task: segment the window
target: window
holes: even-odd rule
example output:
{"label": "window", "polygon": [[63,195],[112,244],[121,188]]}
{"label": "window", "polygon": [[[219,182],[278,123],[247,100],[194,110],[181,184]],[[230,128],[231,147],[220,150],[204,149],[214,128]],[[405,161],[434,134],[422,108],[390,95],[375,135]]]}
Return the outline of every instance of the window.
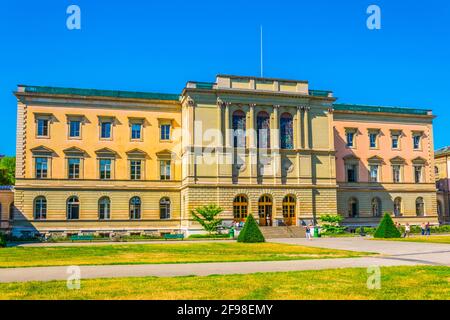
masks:
{"label": "window", "polygon": [[81,121],[75,120],[71,120],[69,123],[69,137],[72,138],[79,138],[81,135]]}
{"label": "window", "polygon": [[377,148],[377,139],[378,133],[374,133],[373,132],[369,133],[369,144],[370,148]]}
{"label": "window", "polygon": [[245,148],[246,146],[246,117],[244,112],[240,110],[238,110],[233,113],[232,120],[232,126],[234,138],[234,147],[240,147]]}
{"label": "window", "polygon": [[170,136],[171,126],[170,124],[162,124],[160,127],[160,139],[163,140],[170,140]]}
{"label": "window", "polygon": [[381,205],[382,205],[380,198],[376,197],[372,199],[371,206],[372,212],[372,216],[376,217],[380,217],[381,215],[382,209]]}
{"label": "window", "polygon": [[68,161],[68,179],[79,179],[80,177],[80,159],[78,158],[69,158]]}
{"label": "window", "polygon": [[142,125],[139,123],[134,123],[132,124],[131,125],[131,139],[134,140],[141,140]]}
{"label": "window", "polygon": [[170,219],[170,208],[171,202],[170,204],[170,199],[165,197],[160,200],[160,219]]}
{"label": "window", "polygon": [[421,149],[421,134],[413,134],[413,148],[414,150],[418,150]]}
{"label": "window", "polygon": [[398,197],[394,199],[394,215],[397,216],[401,216],[402,214],[402,201],[400,197]]}
{"label": "window", "polygon": [[112,122],[106,121],[102,122],[101,123],[101,130],[100,135],[101,139],[111,139],[111,136]]}
{"label": "window", "polygon": [[280,147],[283,149],[293,149],[293,119],[290,113],[283,113],[280,118],[280,136],[281,142]]}
{"label": "window", "polygon": [[9,218],[10,220],[14,220],[15,211],[15,207],[14,202],[10,204],[9,211]]}
{"label": "window", "polygon": [[347,143],[346,142],[347,147],[351,147],[350,148],[354,147],[354,137],[355,133],[351,131],[347,131],[346,133],[346,137]]}
{"label": "window", "polygon": [[351,218],[355,218],[359,216],[359,211],[358,200],[355,198],[353,197],[348,200],[348,216]]}
{"label": "window", "polygon": [[140,180],[141,178],[141,167],[142,161],[140,160],[130,160],[130,175],[131,175],[130,179],[133,180]]}
{"label": "window", "polygon": [[100,179],[111,179],[111,164],[112,160],[110,159],[100,159],[99,162],[99,167]]}
{"label": "window", "polygon": [[286,195],[283,199],[282,207],[283,217],[287,225],[295,224],[295,197],[291,195]]}
{"label": "window", "polygon": [[424,216],[424,201],[422,197],[418,197],[416,200],[416,215],[419,216]]}
{"label": "window", "polygon": [[400,183],[401,181],[401,165],[392,165],[392,169],[393,181],[395,183]]}
{"label": "window", "polygon": [[443,214],[442,206],[442,202],[438,200],[437,203],[437,213],[440,218]]}
{"label": "window", "polygon": [[414,166],[414,179],[415,183],[419,183],[423,182],[422,180],[422,176],[423,166],[419,165],[415,165],[417,166]]}
{"label": "window", "polygon": [[74,196],[71,196],[67,201],[67,219],[70,220],[74,220],[79,219],[80,204],[79,201],[78,197]]}
{"label": "window", "polygon": [[356,164],[348,164],[346,165],[347,169],[347,182],[357,182],[358,178],[358,165]]}
{"label": "window", "polygon": [[372,182],[378,182],[379,178],[379,165],[371,165],[369,166],[370,170],[370,174],[369,181]]}
{"label": "window", "polygon": [[399,149],[399,135],[395,134],[397,135],[392,135],[391,138],[391,143],[392,143],[391,145],[392,149]]}
{"label": "window", "polygon": [[435,175],[439,175],[439,169],[436,165],[434,169]]}
{"label": "window", "polygon": [[138,197],[132,197],[130,200],[129,207],[130,219],[135,220],[140,219],[141,217],[141,199]]}
{"label": "window", "polygon": [[242,195],[239,195],[234,198],[233,203],[233,210],[234,220],[239,221],[243,221],[247,218],[248,212],[248,201],[246,196]]}
{"label": "window", "polygon": [[110,214],[111,206],[109,197],[103,197],[99,199],[98,204],[98,214],[99,220],[106,220],[110,219]]}
{"label": "window", "polygon": [[270,148],[270,117],[268,113],[263,111],[262,111],[258,113],[257,118],[257,144],[258,148]]}
{"label": "window", "polygon": [[40,179],[47,178],[48,176],[48,158],[44,157],[38,157],[36,158],[35,159],[35,171],[36,169],[35,175],[36,179]]}
{"label": "window", "polygon": [[160,179],[163,180],[170,180],[171,178],[171,161],[169,160],[161,160],[160,163]]}
{"label": "window", "polygon": [[48,128],[49,120],[47,119],[37,119],[37,136],[40,137],[48,137],[49,135],[49,126]]}
{"label": "window", "polygon": [[47,209],[47,203],[46,198],[42,196],[38,196],[34,201],[34,219],[37,220],[44,220],[46,219]]}

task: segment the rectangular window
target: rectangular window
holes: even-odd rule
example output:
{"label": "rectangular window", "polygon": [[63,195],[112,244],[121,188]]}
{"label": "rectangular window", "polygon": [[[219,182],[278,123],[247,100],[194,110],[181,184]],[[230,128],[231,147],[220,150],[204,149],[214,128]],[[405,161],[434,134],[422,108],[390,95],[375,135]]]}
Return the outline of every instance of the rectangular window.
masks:
{"label": "rectangular window", "polygon": [[392,166],[393,178],[393,182],[396,183],[400,183],[401,181],[401,166],[399,165],[394,165]]}
{"label": "rectangular window", "polygon": [[99,164],[100,179],[111,179],[111,164],[112,160],[110,159],[100,159]]}
{"label": "rectangular window", "polygon": [[100,137],[103,139],[110,139],[111,137],[111,132],[112,124],[113,123],[109,122],[104,121],[106,122],[101,122],[101,133]]}
{"label": "rectangular window", "polygon": [[398,149],[399,147],[399,136],[397,135],[392,135],[392,149]]}
{"label": "rectangular window", "polygon": [[370,148],[376,148],[377,146],[377,135],[379,134],[375,133],[370,133],[369,136]]}
{"label": "rectangular window", "polygon": [[419,135],[414,135],[413,138],[413,148],[416,150],[420,149],[421,136]]}
{"label": "rectangular window", "polygon": [[140,140],[141,138],[141,133],[142,125],[137,123],[133,123],[131,126],[131,139],[136,140]]}
{"label": "rectangular window", "polygon": [[142,164],[141,160],[131,160],[130,163],[130,175],[131,175],[130,179],[133,180],[140,180],[141,178],[141,164]]}
{"label": "rectangular window", "polygon": [[346,133],[347,143],[347,147],[354,147],[354,132],[348,132]]}
{"label": "rectangular window", "polygon": [[80,159],[78,158],[69,158],[68,161],[68,179],[79,179],[80,177]]}
{"label": "rectangular window", "polygon": [[164,124],[160,126],[160,131],[161,129],[160,135],[160,139],[163,140],[170,140],[170,133],[171,125],[169,124]]}
{"label": "rectangular window", "polygon": [[48,158],[42,157],[38,157],[40,158],[35,158],[35,168],[36,172],[35,173],[36,179],[40,179],[47,178],[48,176]]}
{"label": "rectangular window", "polygon": [[160,161],[160,179],[163,180],[170,180],[171,176],[171,164],[170,160],[164,160]]}
{"label": "rectangular window", "polygon": [[37,122],[37,136],[42,137],[48,137],[48,119],[38,119]]}
{"label": "rectangular window", "polygon": [[77,138],[81,136],[80,134],[81,132],[81,122],[77,120],[71,120],[69,123],[69,137],[73,138]]}
{"label": "rectangular window", "polygon": [[422,181],[422,166],[414,166],[414,177],[415,183],[421,183]]}
{"label": "rectangular window", "polygon": [[357,174],[358,166],[355,164],[350,164],[352,165],[347,165],[347,181],[350,182],[357,182]]}
{"label": "rectangular window", "polygon": [[370,165],[370,182],[378,182],[378,176],[379,166],[377,165]]}

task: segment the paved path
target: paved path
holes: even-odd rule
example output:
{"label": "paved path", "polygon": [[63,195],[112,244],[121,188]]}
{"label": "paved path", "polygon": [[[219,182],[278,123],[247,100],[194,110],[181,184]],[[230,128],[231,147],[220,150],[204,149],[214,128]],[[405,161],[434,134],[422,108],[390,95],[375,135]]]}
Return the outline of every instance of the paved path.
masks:
{"label": "paved path", "polygon": [[[387,266],[436,265],[450,266],[450,245],[446,244],[414,243],[387,241],[376,241],[357,238],[323,238],[310,241],[303,239],[276,239],[271,242],[287,243],[320,247],[374,252],[378,252],[382,256],[370,257],[286,261],[248,262],[204,263],[180,264],[124,265],[90,266],[80,266],[82,279],[97,278],[130,277],[157,276],[163,277],[172,276],[198,275],[202,276],[214,274],[243,274],[259,272],[273,272],[328,269],[333,268],[363,267],[374,266]],[[58,267],[8,268],[0,269],[0,282],[46,281],[55,280],[66,280],[68,276],[68,267]]]}

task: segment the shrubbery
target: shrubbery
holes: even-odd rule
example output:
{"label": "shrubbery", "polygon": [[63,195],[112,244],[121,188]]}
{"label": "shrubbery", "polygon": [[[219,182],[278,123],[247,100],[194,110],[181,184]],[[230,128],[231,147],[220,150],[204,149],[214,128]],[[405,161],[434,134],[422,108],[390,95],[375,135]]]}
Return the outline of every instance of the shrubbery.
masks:
{"label": "shrubbery", "polygon": [[342,234],[345,232],[346,228],[345,226],[341,226],[340,224],[344,218],[340,215],[334,215],[326,214],[328,215],[324,215],[320,216],[319,220],[321,221],[320,228],[321,226],[321,234],[327,235]]}
{"label": "shrubbery", "polygon": [[6,239],[6,235],[2,233],[0,233],[0,247],[6,247],[6,243],[7,243]]}
{"label": "shrubbery", "polygon": [[255,220],[251,214],[249,214],[247,218],[243,228],[240,232],[237,241],[239,242],[250,243],[254,243],[265,242],[265,239],[258,226]]}
{"label": "shrubbery", "polygon": [[377,229],[374,234],[374,238],[398,238],[402,237],[400,232],[395,225],[390,215],[391,214],[386,213],[385,214]]}

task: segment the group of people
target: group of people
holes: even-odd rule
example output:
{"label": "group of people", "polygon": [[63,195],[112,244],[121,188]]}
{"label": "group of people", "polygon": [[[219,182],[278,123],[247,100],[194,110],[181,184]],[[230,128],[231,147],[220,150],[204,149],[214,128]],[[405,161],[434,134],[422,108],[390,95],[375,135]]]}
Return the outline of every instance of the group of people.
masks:
{"label": "group of people", "polygon": [[[431,226],[429,222],[425,223],[427,224],[423,223],[421,225],[421,235],[431,235]],[[409,237],[411,231],[411,227],[408,222],[407,224],[406,222],[403,233],[403,237]],[[401,230],[402,225],[400,223],[396,222],[395,225],[397,228],[397,229]]]}

